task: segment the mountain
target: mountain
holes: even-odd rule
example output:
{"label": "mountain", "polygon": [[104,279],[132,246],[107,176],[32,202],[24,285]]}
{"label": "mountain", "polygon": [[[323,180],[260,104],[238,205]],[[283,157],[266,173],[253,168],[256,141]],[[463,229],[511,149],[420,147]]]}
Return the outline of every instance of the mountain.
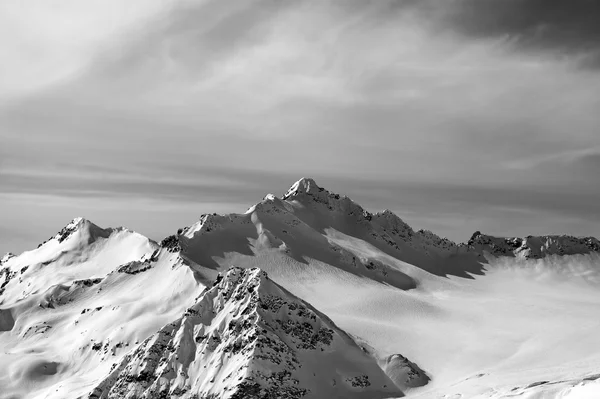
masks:
{"label": "mountain", "polygon": [[[456,394],[463,398],[566,394],[569,389],[586,389],[596,381],[594,369],[600,362],[599,327],[593,322],[600,302],[600,258],[598,240],[591,237],[550,236],[518,238],[492,237],[476,232],[466,244],[458,244],[424,230],[415,230],[389,210],[372,213],[348,198],[323,189],[312,179],[299,179],[281,198],[271,194],[242,214],[207,214],[158,243],[126,228],[102,228],[83,218],[75,219],[36,249],[18,255],[8,254],[0,260],[0,398],[152,397],[269,397],[284,391],[290,397],[397,397],[449,398]],[[278,353],[265,348],[269,345],[279,348]]]}
{"label": "mountain", "polygon": [[482,234],[478,230],[472,236],[467,245],[469,249],[477,252],[490,254],[497,257],[508,256],[526,259],[541,259],[551,255],[561,256],[565,255],[588,254],[594,252],[600,252],[600,241],[593,237],[576,237],[564,235],[560,236],[556,235],[550,236],[530,236],[523,238],[513,237],[509,238],[495,237]]}
{"label": "mountain", "polygon": [[94,391],[90,397],[107,398],[139,397],[268,398],[345,398],[360,397],[377,398],[401,396],[401,392],[379,367],[374,359],[363,351],[352,339],[323,314],[272,281],[259,269],[231,268],[217,279],[181,317],[165,326],[130,353]]}
{"label": "mountain", "polygon": [[[333,266],[346,272],[405,289],[415,288],[417,283],[411,274],[414,267],[442,276],[451,275],[469,277],[469,273],[483,274],[483,266],[475,253],[459,253],[460,247],[451,241],[424,230],[415,231],[397,216],[388,210],[373,215],[347,197],[338,195],[318,186],[312,179],[303,178],[294,184],[281,199],[270,194],[243,214],[230,214],[226,215],[206,214],[196,223],[186,228],[176,237],[182,250],[182,256],[193,265],[197,264],[217,270],[221,267],[215,258],[223,258],[232,253],[260,258],[268,252],[270,257],[281,256],[281,262],[286,263],[290,258],[302,264],[310,263],[309,259]],[[352,244],[352,240],[366,243],[380,252],[405,264],[391,266],[366,252],[362,252]],[[215,273],[206,274],[207,282],[214,278]],[[256,266],[265,267],[259,262],[255,262]]]}
{"label": "mountain", "polygon": [[165,324],[177,318],[193,301],[203,287],[196,282],[192,272],[175,253],[170,252],[142,235],[123,228],[103,229],[84,219],[76,219],[54,236],[34,250],[3,259],[0,275],[0,397],[16,398],[43,397],[68,398],[84,395],[105,375],[109,373],[112,364]]}

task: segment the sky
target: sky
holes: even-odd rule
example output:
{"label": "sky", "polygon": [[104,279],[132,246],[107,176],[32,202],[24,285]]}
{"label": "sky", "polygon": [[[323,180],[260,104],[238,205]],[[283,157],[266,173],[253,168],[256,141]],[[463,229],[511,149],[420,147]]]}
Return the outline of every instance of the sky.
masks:
{"label": "sky", "polygon": [[0,2],[0,253],[32,249],[79,215],[105,227],[125,226],[158,240],[197,220],[202,213],[243,212],[269,193],[281,195],[300,177],[311,177],[327,189],[350,197],[371,211],[391,209],[416,229],[425,228],[462,243],[476,230],[495,235],[564,234],[600,236],[600,2],[593,0],[324,0],[314,1],[262,0],[233,1],[199,0],[8,0]]}

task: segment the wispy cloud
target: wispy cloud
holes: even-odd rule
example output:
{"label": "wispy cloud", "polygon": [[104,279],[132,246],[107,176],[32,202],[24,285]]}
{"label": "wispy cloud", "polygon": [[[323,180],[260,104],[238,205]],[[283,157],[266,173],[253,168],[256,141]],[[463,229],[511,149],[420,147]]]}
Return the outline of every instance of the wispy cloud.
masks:
{"label": "wispy cloud", "polygon": [[[165,204],[190,201],[254,203],[270,190],[279,193],[304,174],[320,178],[342,193],[356,194],[365,205],[423,214],[423,203],[439,211],[443,232],[459,239],[472,227],[486,231],[486,226],[469,226],[446,230],[459,215],[469,219],[469,209],[493,203],[495,218],[477,217],[486,224],[503,223],[502,206],[527,212],[511,221],[536,231],[550,226],[541,216],[553,211],[581,221],[582,230],[591,231],[581,210],[589,212],[600,191],[596,173],[600,118],[600,71],[580,64],[597,52],[595,2],[564,2],[467,0],[279,2],[268,0],[241,2],[198,1],[104,2],[79,3],[62,0],[51,7],[40,2],[2,3],[0,15],[0,56],[2,60],[0,88],[1,191],[9,195],[52,195],[67,199],[100,196],[116,201],[120,198],[155,198]],[[405,187],[380,197],[361,193],[384,186]],[[567,195],[552,193],[578,193],[574,201]],[[424,228],[433,219],[423,215]]]}
{"label": "wispy cloud", "polygon": [[10,96],[20,96],[69,80],[89,67],[92,60],[125,35],[133,31],[168,7],[168,3],[158,0],[134,0],[126,2],[115,0],[102,1],[96,0],[81,2],[66,0],[45,1],[41,0],[3,1],[0,6],[0,101],[5,100]]}
{"label": "wispy cloud", "polygon": [[447,29],[472,38],[499,38],[509,47],[529,52],[548,55],[562,60],[569,59],[580,66],[591,67],[600,67],[600,4],[592,0],[575,0],[567,2],[559,0],[453,0],[442,2],[426,0],[415,6],[424,17],[434,18],[436,26]]}

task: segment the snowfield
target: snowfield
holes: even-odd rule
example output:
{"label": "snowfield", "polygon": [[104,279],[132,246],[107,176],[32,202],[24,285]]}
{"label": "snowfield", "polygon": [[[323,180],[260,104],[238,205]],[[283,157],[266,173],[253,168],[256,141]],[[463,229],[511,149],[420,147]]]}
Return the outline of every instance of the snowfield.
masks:
{"label": "snowfield", "polygon": [[302,178],[281,197],[270,194],[243,214],[203,215],[200,220],[157,243],[126,228],[105,229],[79,217],[37,248],[19,255],[7,254],[0,262],[0,398],[397,398],[600,398],[600,242],[592,237],[549,236],[501,239],[476,232],[466,244],[457,244],[425,230],[415,231],[389,210],[373,214],[348,198],[319,187],[313,179]]}

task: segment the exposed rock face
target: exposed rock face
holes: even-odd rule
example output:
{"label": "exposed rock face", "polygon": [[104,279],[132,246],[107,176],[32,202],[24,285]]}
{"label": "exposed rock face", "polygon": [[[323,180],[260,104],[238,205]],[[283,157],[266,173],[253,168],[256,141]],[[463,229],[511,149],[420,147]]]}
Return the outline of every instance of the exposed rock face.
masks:
{"label": "exposed rock face", "polygon": [[373,214],[372,223],[382,230],[381,235],[390,237],[394,241],[406,242],[413,249],[429,254],[447,254],[456,252],[459,246],[449,239],[441,237],[428,230],[421,230],[415,231],[399,217],[389,210]]}
{"label": "exposed rock face", "polygon": [[200,296],[196,304],[189,308],[181,318],[167,325],[140,345],[133,353],[129,354],[91,394],[91,398],[160,398],[164,397],[185,398],[344,398],[361,397],[378,398],[403,396],[401,392],[383,372],[372,357],[361,350],[350,337],[338,328],[327,317],[274,283],[259,269],[231,268]]}
{"label": "exposed rock face", "polygon": [[16,256],[8,251],[0,260],[0,264],[1,266],[4,262],[5,263],[12,258]]}
{"label": "exposed rock face", "polygon": [[179,242],[178,236],[174,235],[172,235],[167,237],[161,241],[160,246],[167,249],[170,253],[171,252],[175,253],[181,250],[181,248]]}
{"label": "exposed rock face", "polygon": [[536,236],[529,236],[524,238],[510,237],[512,238],[495,237],[483,234],[477,230],[472,236],[467,244],[469,250],[482,253],[486,252],[497,257],[502,256],[518,257],[525,259],[540,259],[552,255],[556,255],[561,256],[566,255],[585,254],[593,252],[600,252],[600,241],[593,237],[576,237],[564,235]]}
{"label": "exposed rock face", "polygon": [[9,309],[0,309],[0,332],[9,331],[14,327],[15,321]]}
{"label": "exposed rock face", "polygon": [[0,270],[0,298],[4,292],[6,288],[6,287],[16,275],[17,273],[13,271],[12,271],[7,267],[6,267]]}
{"label": "exposed rock face", "polygon": [[426,385],[430,380],[426,373],[415,364],[400,354],[393,354],[380,361],[380,365],[386,373],[394,382],[398,387],[404,390],[410,388],[420,387]]}

